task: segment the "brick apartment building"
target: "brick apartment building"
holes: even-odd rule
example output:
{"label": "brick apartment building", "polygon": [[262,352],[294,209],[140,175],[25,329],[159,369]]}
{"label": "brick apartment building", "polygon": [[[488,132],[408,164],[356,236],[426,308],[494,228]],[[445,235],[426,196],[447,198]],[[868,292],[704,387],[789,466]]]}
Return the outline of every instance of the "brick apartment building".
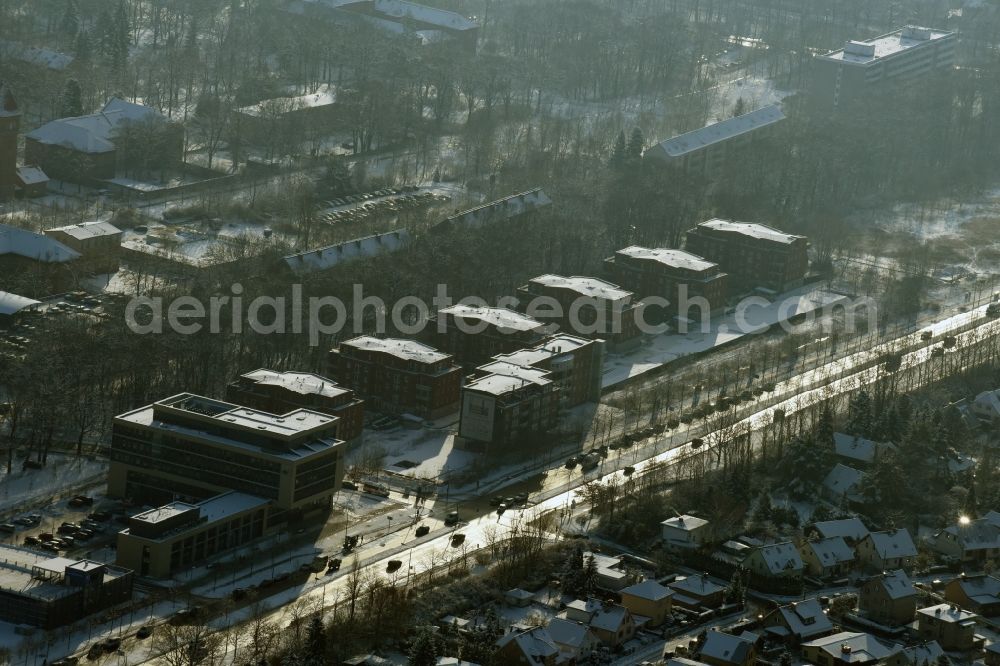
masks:
{"label": "brick apartment building", "polygon": [[233,490],[268,501],[265,529],[271,529],[310,513],[329,511],[333,494],[339,490],[343,474],[343,442],[336,438],[337,423],[335,417],[302,408],[282,414],[274,414],[187,393],[183,393],[115,417],[113,425],[107,495],[156,506],[175,501],[195,503]]}
{"label": "brick apartment building", "polygon": [[665,310],[671,315],[677,315],[683,286],[688,300],[699,297],[708,301],[710,311],[714,313],[724,308],[727,294],[727,276],[717,264],[685,250],[632,246],[616,251],[614,256],[605,259],[606,272],[612,280],[633,292],[640,299],[655,296],[667,299],[672,305]]}
{"label": "brick apartment building", "polygon": [[611,348],[618,350],[633,348],[641,343],[641,334],[638,317],[640,310],[634,302],[632,293],[616,285],[594,277],[566,276],[547,274],[532,279],[517,289],[518,307],[543,322],[558,324],[559,331],[572,335],[605,340]]}
{"label": "brick apartment building", "polygon": [[458,411],[463,370],[454,362],[453,356],[412,340],[361,336],[341,343],[329,355],[329,372],[338,383],[348,386],[368,402],[372,409],[397,414],[407,413],[424,418],[434,419]]}
{"label": "brick apartment building", "polygon": [[514,352],[541,343],[547,336],[546,325],[522,313],[504,308],[494,307],[475,307],[459,304],[439,310],[437,314],[432,316],[426,329],[428,341],[432,346],[452,354],[466,367],[474,367],[486,362],[495,355]]}
{"label": "brick apartment building", "polygon": [[819,107],[835,108],[864,101],[874,93],[890,90],[892,83],[925,80],[938,72],[946,71],[954,66],[957,32],[913,26],[907,26],[881,36],[861,41],[848,41],[843,48],[813,57],[808,100]]}
{"label": "brick apartment building", "polygon": [[788,234],[762,224],[738,222],[718,219],[711,219],[686,232],[686,250],[719,264],[730,276],[731,291],[735,293],[757,287],[761,287],[780,292],[801,284],[808,268],[808,239],[803,236]]}
{"label": "brick apartment building", "polygon": [[228,385],[226,397],[231,402],[273,413],[284,413],[298,409],[307,409],[336,417],[336,438],[349,442],[360,436],[364,425],[364,401],[356,397],[352,390],[338,385],[332,380],[315,374],[300,372],[280,372],[267,369],[259,369],[242,375]]}
{"label": "brick apartment building", "polygon": [[565,335],[557,335],[536,347],[494,357],[492,361],[479,367],[474,378],[462,388],[462,403],[459,431],[463,447],[484,448],[488,445],[510,445],[535,441],[557,427],[561,410],[584,402],[600,400],[604,342]]}

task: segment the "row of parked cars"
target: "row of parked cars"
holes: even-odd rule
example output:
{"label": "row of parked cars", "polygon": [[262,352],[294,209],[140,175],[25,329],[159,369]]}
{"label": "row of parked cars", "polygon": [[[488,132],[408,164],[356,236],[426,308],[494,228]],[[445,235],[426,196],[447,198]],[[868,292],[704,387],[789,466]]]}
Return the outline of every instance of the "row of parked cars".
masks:
{"label": "row of parked cars", "polygon": [[[334,208],[351,203],[366,202],[354,207],[337,210],[326,210],[320,213],[320,220],[329,224],[360,222],[379,214],[396,213],[450,201],[448,196],[429,192],[413,193],[404,193],[404,189],[388,188],[363,195],[351,195],[343,199],[335,199],[322,203],[328,208]],[[356,198],[352,202],[351,197]],[[370,201],[366,199],[378,199]]]}

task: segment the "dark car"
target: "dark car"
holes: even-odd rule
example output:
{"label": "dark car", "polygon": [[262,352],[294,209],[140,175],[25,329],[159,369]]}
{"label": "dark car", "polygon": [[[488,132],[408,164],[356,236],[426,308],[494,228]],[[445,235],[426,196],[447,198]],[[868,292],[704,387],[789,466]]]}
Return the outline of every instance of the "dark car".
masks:
{"label": "dark car", "polygon": [[87,660],[94,661],[100,658],[104,653],[104,649],[100,643],[96,643],[90,647],[86,655]]}
{"label": "dark car", "polygon": [[329,561],[327,569],[328,572],[334,572],[339,571],[342,563],[342,560],[338,558],[334,558]]}
{"label": "dark car", "polygon": [[95,511],[88,514],[88,519],[99,522],[105,522],[110,520],[112,516],[109,512],[101,510],[102,511]]}
{"label": "dark car", "polygon": [[465,540],[465,535],[460,533],[452,535],[451,544],[453,547],[457,547],[463,544]]}
{"label": "dark car", "polygon": [[240,588],[236,588],[232,590],[230,595],[232,599],[238,601],[246,597],[247,593],[246,589]]}
{"label": "dark car", "polygon": [[430,530],[430,527],[426,525],[421,525],[416,528],[415,533],[415,537],[422,537],[428,534]]}
{"label": "dark car", "polygon": [[24,545],[29,546],[38,546],[41,542],[37,537],[28,535],[24,539]]}
{"label": "dark car", "polygon": [[0,532],[11,533],[16,532],[17,526],[11,523],[4,523],[0,525]]}
{"label": "dark car", "polygon": [[349,490],[357,490],[358,488],[356,484],[352,482],[344,480],[346,481],[342,481],[342,489]]}
{"label": "dark car", "polygon": [[387,565],[386,569],[387,573],[392,573],[396,571],[401,568],[402,564],[401,560],[390,560]]}
{"label": "dark car", "polygon": [[121,639],[117,637],[109,637],[103,640],[100,645],[105,652],[108,653],[116,651],[121,645]]}
{"label": "dark car", "polygon": [[136,639],[145,639],[152,635],[153,631],[152,627],[148,625],[143,625],[145,626],[140,627],[136,634]]}

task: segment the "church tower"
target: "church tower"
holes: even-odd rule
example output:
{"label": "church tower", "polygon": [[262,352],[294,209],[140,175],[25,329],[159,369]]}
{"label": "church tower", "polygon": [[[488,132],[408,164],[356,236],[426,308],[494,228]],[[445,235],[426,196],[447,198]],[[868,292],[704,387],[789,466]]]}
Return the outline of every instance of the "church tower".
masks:
{"label": "church tower", "polygon": [[17,154],[17,144],[21,113],[12,92],[7,84],[0,80],[0,202],[13,198],[15,189],[17,170],[16,166]]}

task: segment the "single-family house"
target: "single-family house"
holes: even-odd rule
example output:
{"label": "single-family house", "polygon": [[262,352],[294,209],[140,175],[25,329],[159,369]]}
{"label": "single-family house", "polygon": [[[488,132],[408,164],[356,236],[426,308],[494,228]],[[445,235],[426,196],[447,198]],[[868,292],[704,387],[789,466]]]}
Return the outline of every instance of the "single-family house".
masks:
{"label": "single-family house", "polygon": [[833,435],[836,456],[849,465],[859,465],[863,467],[870,465],[875,461],[876,457],[880,455],[892,445],[881,443],[857,436],[838,432]]}
{"label": "single-family house", "polygon": [[859,503],[863,501],[863,497],[861,493],[861,488],[865,477],[864,473],[854,468],[838,462],[823,480],[823,492],[829,500],[836,502],[846,501],[850,503]]}
{"label": "single-family house", "polygon": [[987,560],[1000,557],[1000,514],[992,512],[974,520],[965,517],[961,518],[954,524],[935,533],[928,541],[930,548],[943,555],[961,562],[981,564]]}
{"label": "single-family house", "polygon": [[869,665],[902,666],[906,663],[902,646],[873,636],[867,633],[841,632],[802,644],[802,655],[806,662],[826,666],[865,666]]}
{"label": "single-family house", "polygon": [[795,643],[801,643],[833,632],[833,626],[817,599],[812,598],[782,606],[772,611],[765,616],[762,622],[762,626],[770,634]]}
{"label": "single-family house", "polygon": [[672,599],[672,603],[690,610],[699,610],[717,608],[724,603],[727,587],[711,580],[707,574],[680,577],[667,585],[675,593]]}
{"label": "single-family house", "polygon": [[964,609],[984,617],[993,617],[1000,616],[1000,579],[991,575],[984,574],[974,575],[967,575],[963,573],[946,584],[944,594],[946,600]]}
{"label": "single-family house", "polygon": [[809,575],[825,578],[841,576],[853,568],[855,557],[854,551],[847,544],[842,536],[816,540],[807,540],[799,546],[799,552]]}
{"label": "single-family house", "polygon": [[977,395],[970,406],[971,413],[981,421],[994,425],[1000,422],[1000,389],[985,391]]}
{"label": "single-family house", "polygon": [[809,528],[808,533],[814,533],[821,538],[842,537],[849,546],[854,547],[869,534],[869,530],[859,518],[853,517],[842,519],[816,522]]}
{"label": "single-family house", "polygon": [[1000,666],[1000,642],[993,642],[985,646],[985,652],[984,661],[987,666]]}
{"label": "single-family house", "polygon": [[523,666],[554,666],[562,661],[556,659],[560,656],[560,651],[545,628],[537,627],[529,629],[517,629],[501,637],[497,642],[497,657],[502,663]]}
{"label": "single-family house", "polygon": [[710,541],[710,525],[708,520],[686,514],[666,519],[661,523],[662,537],[665,545],[668,549],[679,550],[691,550],[699,548]]}
{"label": "single-family house", "polygon": [[856,552],[859,561],[871,571],[881,571],[910,568],[917,554],[917,549],[908,531],[904,528],[871,533],[857,545]]}
{"label": "single-family house", "polygon": [[639,616],[647,618],[646,625],[653,627],[661,625],[671,613],[674,591],[652,580],[647,579],[625,588],[620,591],[622,605],[629,609],[633,616]]}
{"label": "single-family house", "polygon": [[707,632],[705,641],[700,650],[698,657],[700,661],[711,666],[750,666],[756,662],[758,635],[745,631],[739,636],[716,630],[712,630]]}
{"label": "single-family house", "polygon": [[861,583],[859,593],[859,610],[872,621],[889,626],[901,626],[912,622],[916,611],[917,593],[906,573],[900,569],[870,577]]}
{"label": "single-family house", "polygon": [[560,651],[560,658],[565,661],[575,663],[581,663],[589,660],[592,654],[600,645],[600,641],[587,625],[568,619],[556,617],[552,619],[546,627],[549,635]]}
{"label": "single-family house", "polygon": [[804,564],[798,550],[791,541],[763,545],[753,550],[745,560],[744,565],[755,575],[766,578],[794,579],[801,578],[804,568]]}

